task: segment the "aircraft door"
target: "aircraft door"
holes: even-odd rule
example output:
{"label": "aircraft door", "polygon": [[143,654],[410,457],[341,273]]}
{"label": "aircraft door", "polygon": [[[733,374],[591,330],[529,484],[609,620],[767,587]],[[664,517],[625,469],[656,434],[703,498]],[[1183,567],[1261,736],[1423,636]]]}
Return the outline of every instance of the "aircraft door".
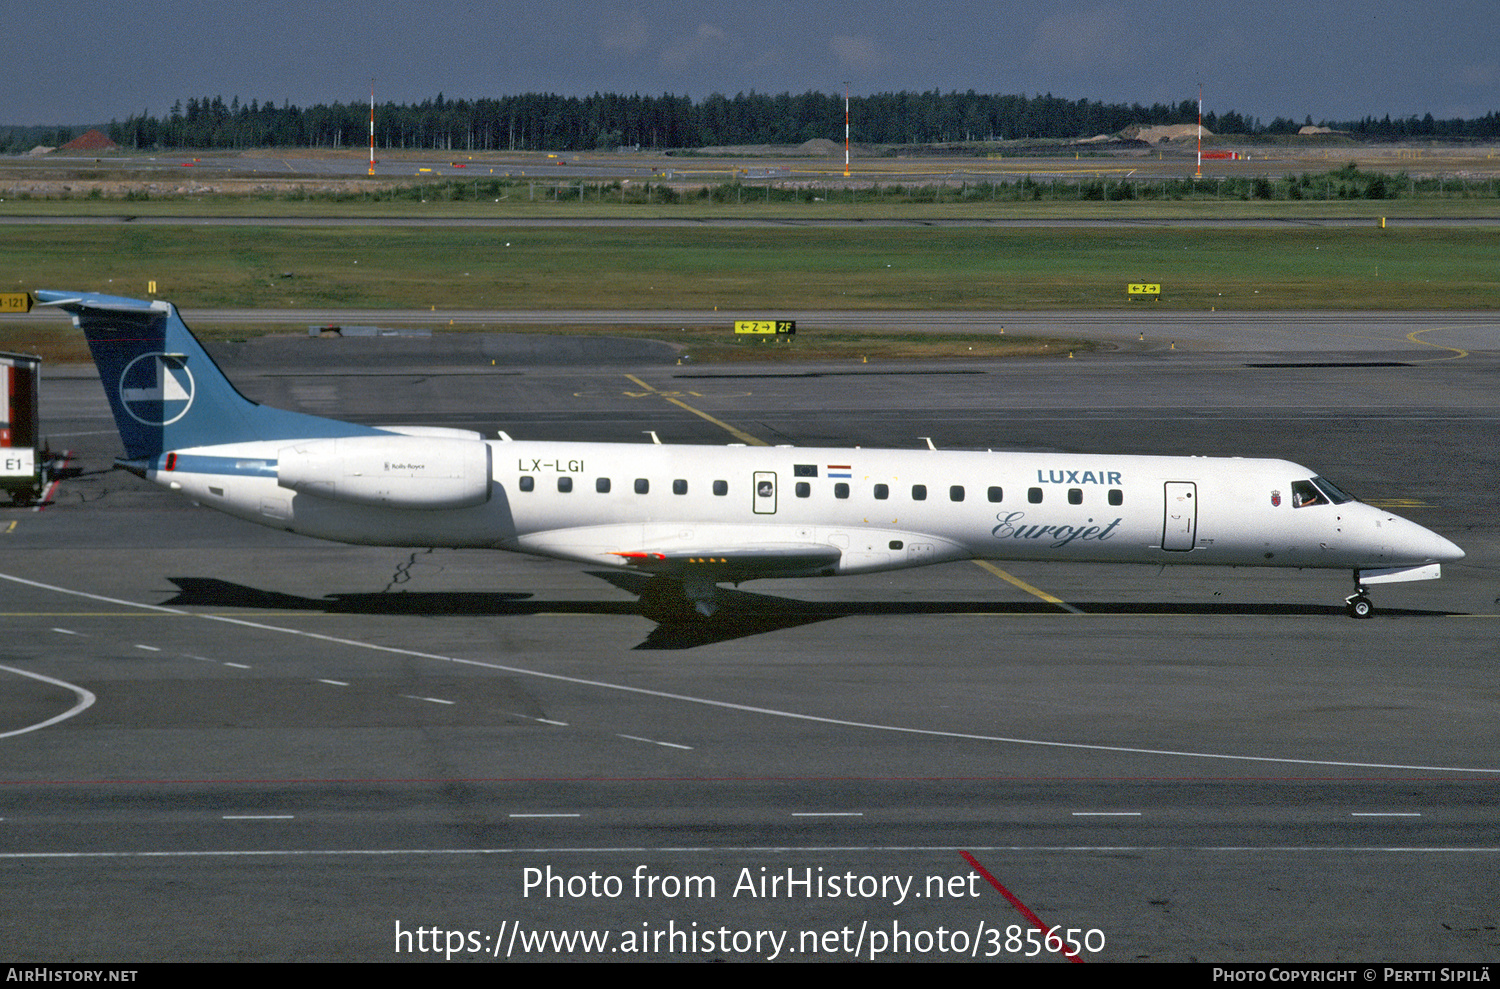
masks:
{"label": "aircraft door", "polygon": [[1196,543],[1197,504],[1195,482],[1165,482],[1165,497],[1164,526],[1162,549],[1170,551],[1191,551]]}
{"label": "aircraft door", "polygon": [[756,471],[753,477],[753,511],[757,514],[775,514],[777,502],[776,495],[776,472],[766,472]]}

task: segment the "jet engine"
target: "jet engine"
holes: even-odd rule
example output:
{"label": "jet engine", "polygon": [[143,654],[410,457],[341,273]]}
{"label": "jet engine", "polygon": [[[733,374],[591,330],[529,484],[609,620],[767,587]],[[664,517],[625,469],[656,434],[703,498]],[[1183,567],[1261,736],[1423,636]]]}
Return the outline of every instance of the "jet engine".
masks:
{"label": "jet engine", "polygon": [[405,509],[438,510],[469,508],[485,504],[490,498],[491,458],[489,445],[480,440],[391,435],[318,439],[296,443],[279,450],[277,468],[278,485],[299,493],[356,504]]}

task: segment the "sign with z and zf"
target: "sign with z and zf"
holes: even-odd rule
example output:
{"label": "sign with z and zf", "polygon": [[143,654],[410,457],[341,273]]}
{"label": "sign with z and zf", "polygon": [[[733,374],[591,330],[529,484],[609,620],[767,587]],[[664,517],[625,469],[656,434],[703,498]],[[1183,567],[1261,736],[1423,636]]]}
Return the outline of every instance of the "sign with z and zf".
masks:
{"label": "sign with z and zf", "polygon": [[794,320],[743,320],[734,322],[735,334],[793,335],[796,333],[796,324]]}

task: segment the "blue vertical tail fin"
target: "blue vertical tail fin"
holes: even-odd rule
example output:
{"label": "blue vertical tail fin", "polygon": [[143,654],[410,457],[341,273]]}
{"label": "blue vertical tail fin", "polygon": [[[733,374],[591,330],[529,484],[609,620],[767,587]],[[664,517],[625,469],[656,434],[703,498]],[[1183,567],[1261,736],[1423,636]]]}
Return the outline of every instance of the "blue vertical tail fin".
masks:
{"label": "blue vertical tail fin", "polygon": [[262,406],[240,395],[193,335],[171,303],[82,293],[37,291],[39,304],[56,306],[72,314],[74,322],[84,332],[129,460],[150,462],[167,451],[240,442],[357,435],[379,432],[369,427]]}

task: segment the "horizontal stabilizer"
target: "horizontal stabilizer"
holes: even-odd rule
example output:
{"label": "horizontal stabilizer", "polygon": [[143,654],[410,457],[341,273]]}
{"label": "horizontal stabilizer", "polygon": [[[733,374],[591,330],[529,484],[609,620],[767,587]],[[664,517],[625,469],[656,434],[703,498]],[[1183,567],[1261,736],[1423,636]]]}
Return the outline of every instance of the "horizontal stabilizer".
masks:
{"label": "horizontal stabilizer", "polygon": [[66,292],[49,290],[39,290],[35,293],[38,306],[56,306],[70,312],[78,312],[86,309],[104,312],[149,313],[154,312],[165,313],[170,311],[168,303],[89,293]]}

